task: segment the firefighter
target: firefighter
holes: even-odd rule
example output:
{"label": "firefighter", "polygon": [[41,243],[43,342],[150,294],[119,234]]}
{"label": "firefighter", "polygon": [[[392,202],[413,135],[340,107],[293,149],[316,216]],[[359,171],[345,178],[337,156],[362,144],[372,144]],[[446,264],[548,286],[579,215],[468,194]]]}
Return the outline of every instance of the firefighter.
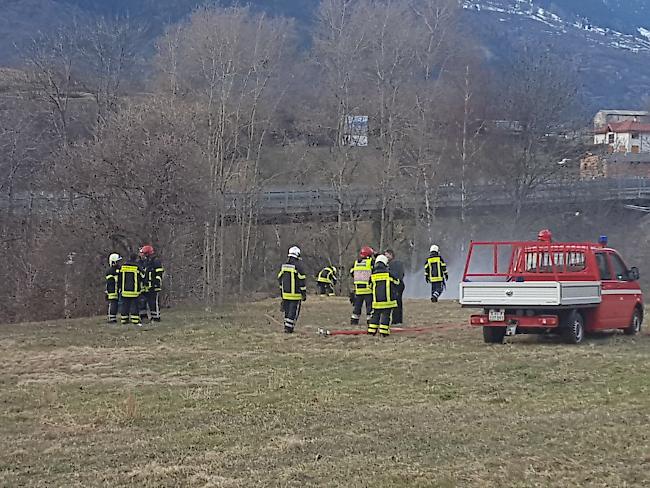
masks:
{"label": "firefighter", "polygon": [[401,327],[403,324],[403,296],[405,288],[404,278],[405,274],[404,267],[401,261],[395,259],[395,253],[392,249],[388,249],[383,253],[388,259],[389,263],[389,267],[392,272],[400,282],[397,288],[397,294],[396,298],[397,302],[397,307],[392,311],[391,320],[391,325]]}
{"label": "firefighter", "polygon": [[122,325],[126,325],[129,321],[135,325],[141,326],[141,322],[139,312],[139,299],[142,292],[142,287],[145,276],[144,270],[140,266],[136,255],[132,254],[129,259],[121,265],[118,271],[119,280],[118,280],[121,308],[120,312]]}
{"label": "firefighter", "polygon": [[376,259],[370,279],[372,290],[372,315],[368,325],[367,333],[375,336],[378,330],[382,337],[388,337],[390,334],[390,327],[391,315],[397,306],[397,298],[400,281],[397,277],[394,271],[389,270],[388,259],[385,255],[379,255]]}
{"label": "firefighter", "polygon": [[372,290],[370,282],[374,261],[373,257],[375,253],[373,249],[365,245],[360,251],[359,257],[354,264],[350,271],[354,286],[354,291],[350,296],[350,300],[353,306],[350,324],[358,326],[364,304],[365,302],[366,320],[369,319],[372,313]]}
{"label": "firefighter", "polygon": [[108,302],[108,323],[117,323],[118,308],[119,302],[119,288],[118,284],[119,278],[119,265],[122,258],[118,253],[112,253],[109,257],[109,268],[105,276],[106,281],[105,290],[106,298]]}
{"label": "firefighter", "polygon": [[155,251],[152,245],[144,245],[140,250],[141,263],[145,273],[145,279],[143,285],[143,291],[140,301],[140,316],[141,320],[147,317],[147,308],[151,320],[159,323],[161,319],[159,303],[159,295],[162,289],[162,281],[165,270],[160,261],[155,255]]}
{"label": "firefighter", "polygon": [[336,267],[330,265],[323,268],[319,273],[317,277],[317,284],[319,291],[319,295],[335,296],[335,290],[334,288],[337,282],[337,271]]}
{"label": "firefighter", "polygon": [[426,282],[431,284],[431,301],[436,303],[446,287],[446,282],[448,278],[447,266],[444,260],[439,253],[439,246],[433,244],[430,248],[430,254],[425,265],[425,278]]}
{"label": "firefighter", "polygon": [[293,333],[299,316],[302,302],[306,300],[306,276],[301,262],[301,251],[299,247],[294,246],[289,249],[287,262],[283,264],[278,275],[278,281],[281,289],[282,299],[282,309],[284,312],[284,333]]}

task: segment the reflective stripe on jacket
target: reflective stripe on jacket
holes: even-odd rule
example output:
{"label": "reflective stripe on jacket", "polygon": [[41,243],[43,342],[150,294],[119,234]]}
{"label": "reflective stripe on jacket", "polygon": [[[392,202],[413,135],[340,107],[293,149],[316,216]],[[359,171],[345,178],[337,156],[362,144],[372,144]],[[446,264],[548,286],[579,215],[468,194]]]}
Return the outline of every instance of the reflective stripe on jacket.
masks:
{"label": "reflective stripe on jacket", "polygon": [[438,255],[431,255],[428,259],[425,265],[425,278],[427,282],[431,283],[435,283],[439,282],[446,281],[447,277],[447,267],[445,261]]}
{"label": "reflective stripe on jacket", "polygon": [[371,277],[373,264],[373,258],[365,258],[356,261],[350,271],[351,276],[352,274],[355,290],[355,294],[360,295],[368,295],[372,294],[372,289],[369,282]]}
{"label": "reflective stripe on jacket", "polygon": [[335,273],[334,268],[330,267],[324,267],[319,273],[317,277],[317,282],[322,283],[335,284],[337,280]]}
{"label": "reflective stripe on jacket", "polygon": [[106,273],[105,277],[106,281],[105,288],[105,292],[109,300],[118,300],[119,287],[118,283],[119,277],[119,272],[117,266],[112,266]]}
{"label": "reflective stripe on jacket", "polygon": [[281,289],[283,300],[288,300],[292,301],[301,300],[306,291],[306,277],[300,266],[295,263],[290,262],[283,264],[279,273],[278,274],[278,279]]}
{"label": "reflective stripe on jacket", "polygon": [[372,306],[373,310],[386,309],[397,307],[397,301],[396,299],[398,294],[397,287],[401,281],[391,275],[386,267],[383,267],[374,271],[371,276],[373,299]]}
{"label": "reflective stripe on jacket", "polygon": [[139,297],[142,291],[142,286],[145,276],[143,271],[138,265],[126,263],[119,268],[119,281],[120,293],[123,297],[130,298]]}

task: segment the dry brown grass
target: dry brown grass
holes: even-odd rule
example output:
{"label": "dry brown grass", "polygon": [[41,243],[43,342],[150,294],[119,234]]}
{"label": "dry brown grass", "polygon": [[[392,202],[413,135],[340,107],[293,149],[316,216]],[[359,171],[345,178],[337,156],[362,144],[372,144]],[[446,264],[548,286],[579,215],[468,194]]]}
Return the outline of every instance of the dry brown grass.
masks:
{"label": "dry brown grass", "polygon": [[593,338],[580,347],[563,345],[558,340],[523,337],[503,346],[484,346],[479,331],[463,326],[467,314],[452,303],[408,302],[407,317],[411,325],[459,325],[416,336],[394,336],[388,340],[365,337],[318,337],[316,329],[344,327],[350,312],[345,299],[308,299],[297,335],[285,336],[267,315],[279,320],[276,301],[237,305],[214,313],[195,312],[166,314],[162,327],[146,330],[105,326],[97,319],[0,327],[0,395],[4,414],[0,422],[0,486],[17,486],[156,486],[239,487],[262,486],[436,486],[443,487],[650,486],[650,334],[629,338],[618,334]]}

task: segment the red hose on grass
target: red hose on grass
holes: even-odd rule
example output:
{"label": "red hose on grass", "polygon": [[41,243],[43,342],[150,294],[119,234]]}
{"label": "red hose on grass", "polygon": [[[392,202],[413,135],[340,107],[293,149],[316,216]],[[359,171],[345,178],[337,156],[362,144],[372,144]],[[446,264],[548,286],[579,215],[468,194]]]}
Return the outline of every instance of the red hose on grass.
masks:
{"label": "red hose on grass", "polygon": [[[428,332],[443,331],[462,328],[463,324],[446,324],[441,326],[423,327],[404,328],[394,327],[391,328],[391,334],[399,334],[403,333],[406,334],[411,333],[415,334]],[[330,330],[319,328],[318,331],[319,335],[324,336],[332,336],[345,335],[354,336],[367,334],[367,330],[358,329],[346,330]]]}

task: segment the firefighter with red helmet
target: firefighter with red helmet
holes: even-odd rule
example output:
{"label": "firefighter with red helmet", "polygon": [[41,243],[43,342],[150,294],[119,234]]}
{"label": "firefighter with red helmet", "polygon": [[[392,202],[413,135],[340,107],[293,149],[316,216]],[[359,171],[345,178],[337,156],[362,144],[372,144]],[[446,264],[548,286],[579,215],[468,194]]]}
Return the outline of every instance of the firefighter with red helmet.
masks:
{"label": "firefighter with red helmet", "polygon": [[360,250],[359,257],[355,262],[350,270],[350,274],[353,282],[354,290],[350,297],[353,308],[350,324],[354,325],[358,325],[360,320],[363,306],[365,303],[366,320],[368,321],[372,313],[372,300],[373,298],[370,280],[374,263],[374,258],[375,252],[370,246],[365,246]]}
{"label": "firefighter with red helmet", "polygon": [[160,261],[155,255],[155,249],[150,245],[145,245],[140,248],[139,254],[145,274],[145,279],[143,283],[143,292],[141,296],[140,307],[140,316],[143,320],[148,314],[151,321],[160,322],[161,318],[159,300],[159,295],[162,290],[162,281],[165,270]]}

